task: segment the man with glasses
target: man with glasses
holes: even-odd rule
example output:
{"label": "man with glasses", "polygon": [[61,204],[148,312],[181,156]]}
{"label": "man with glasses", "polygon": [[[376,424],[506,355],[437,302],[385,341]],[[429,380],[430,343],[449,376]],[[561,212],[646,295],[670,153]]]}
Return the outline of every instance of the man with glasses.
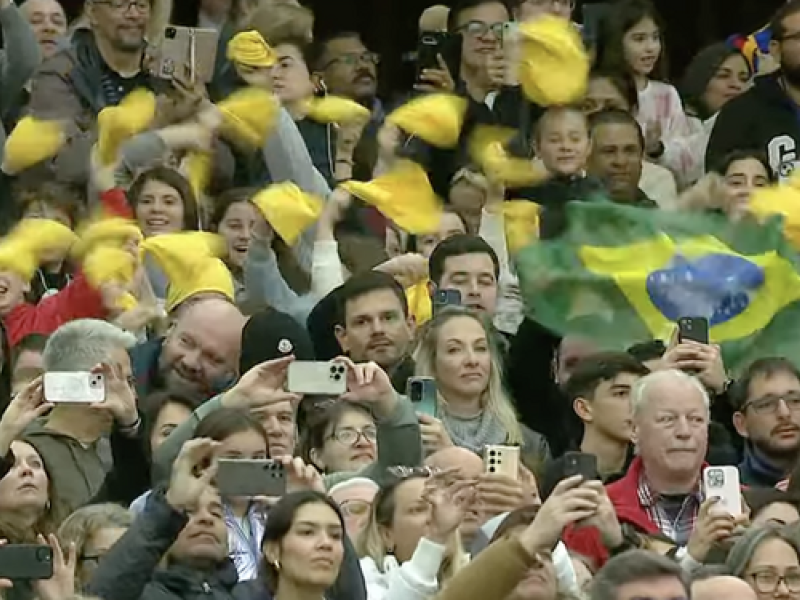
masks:
{"label": "man with glasses", "polygon": [[168,82],[151,77],[143,67],[145,48],[145,36],[151,17],[151,0],[86,0],[85,11],[90,27],[74,31],[71,45],[61,50],[46,61],[32,81],[30,109],[34,116],[46,119],[57,119],[69,123],[68,142],[52,164],[60,179],[82,184],[87,181],[90,151],[96,137],[94,129],[98,113],[105,107],[116,105],[134,89],[144,88],[163,93],[172,88]]}
{"label": "man with glasses", "polygon": [[744,456],[739,468],[742,485],[758,487],[773,487],[790,473],[800,454],[800,371],[786,358],[762,358],[751,364],[744,374],[730,389],[729,398],[736,410],[734,414],[734,424],[739,434],[746,440]]}
{"label": "man with glasses", "polygon": [[380,106],[377,100],[377,68],[380,62],[379,55],[367,49],[359,34],[354,32],[340,32],[318,43],[317,56],[313,66],[317,75],[324,84],[324,88],[331,94],[348,98],[360,103],[373,111],[375,117],[380,110]]}

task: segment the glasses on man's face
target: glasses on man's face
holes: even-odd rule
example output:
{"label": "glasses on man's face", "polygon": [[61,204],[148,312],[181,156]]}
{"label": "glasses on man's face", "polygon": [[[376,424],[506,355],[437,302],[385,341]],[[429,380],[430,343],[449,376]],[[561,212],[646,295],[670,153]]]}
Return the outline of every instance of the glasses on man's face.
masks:
{"label": "glasses on man's face", "polygon": [[800,391],[794,391],[781,395],[767,395],[744,404],[741,413],[751,407],[755,414],[762,415],[774,414],[779,407],[782,400],[791,412],[800,412]]}
{"label": "glasses on man's face", "polygon": [[134,7],[140,12],[150,12],[151,4],[150,0],[95,0],[96,3],[100,4],[104,4],[108,6],[113,10],[118,11],[127,11]]}
{"label": "glasses on man's face", "polygon": [[367,515],[371,508],[371,503],[361,500],[344,500],[339,506],[342,513],[345,517],[362,517]]}
{"label": "glasses on man's face", "polygon": [[368,51],[360,53],[351,53],[343,54],[329,61],[322,69],[326,69],[333,65],[339,65],[351,67],[355,67],[363,63],[376,65],[380,64],[380,56],[376,53]]}
{"label": "glasses on man's face", "polygon": [[354,446],[362,436],[367,441],[374,444],[377,440],[377,431],[375,427],[366,427],[360,430],[351,428],[345,428],[335,431],[331,436],[331,438],[346,446]]}
{"label": "glasses on man's face", "polygon": [[502,38],[504,24],[503,22],[490,24],[482,21],[470,21],[465,24],[456,30],[457,33],[464,33],[475,38],[484,38],[491,32],[496,38]]}
{"label": "glasses on man's face", "polygon": [[782,575],[772,570],[766,570],[754,572],[749,575],[753,580],[757,591],[762,594],[769,594],[774,593],[782,582],[790,592],[795,593],[800,592],[800,569],[796,569],[787,571]]}

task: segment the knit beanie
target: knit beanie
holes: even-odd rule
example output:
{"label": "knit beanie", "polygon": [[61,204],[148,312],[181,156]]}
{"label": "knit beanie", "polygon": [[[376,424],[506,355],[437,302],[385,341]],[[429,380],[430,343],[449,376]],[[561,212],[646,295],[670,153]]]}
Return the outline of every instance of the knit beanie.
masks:
{"label": "knit beanie", "polygon": [[244,374],[253,367],[263,362],[293,355],[298,360],[313,361],[314,357],[313,347],[307,331],[289,315],[273,309],[269,309],[252,315],[243,328],[242,335],[240,361],[240,373]]}
{"label": "knit beanie", "polygon": [[698,117],[704,120],[711,116],[701,99],[708,85],[724,61],[731,56],[741,54],[740,51],[724,43],[716,43],[705,48],[698,52],[686,68],[679,90],[685,105],[696,113]]}

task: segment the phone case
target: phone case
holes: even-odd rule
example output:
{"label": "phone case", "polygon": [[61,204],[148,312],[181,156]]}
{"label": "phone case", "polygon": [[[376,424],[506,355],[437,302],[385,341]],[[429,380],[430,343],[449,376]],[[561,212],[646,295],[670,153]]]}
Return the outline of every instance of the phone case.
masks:
{"label": "phone case", "polygon": [[689,340],[705,344],[709,344],[709,328],[708,319],[701,317],[681,317],[678,321],[679,340]]}
{"label": "phone case", "polygon": [[53,575],[53,553],[49,545],[15,545],[0,545],[0,578],[16,580],[37,580],[50,579]]}
{"label": "phone case", "polygon": [[519,478],[520,452],[520,448],[515,446],[487,445],[484,451],[484,465],[486,473],[495,474],[495,473],[504,475],[515,480]]}
{"label": "phone case", "polygon": [[738,469],[732,466],[711,466],[703,469],[703,486],[705,498],[716,497],[720,499],[714,510],[724,511],[734,516],[742,515],[741,488]]}
{"label": "phone case", "polygon": [[301,394],[337,396],[344,394],[347,390],[347,369],[345,365],[337,361],[327,362],[295,361],[289,364],[287,376],[287,387],[290,392]]}
{"label": "phone case", "polygon": [[592,480],[598,478],[597,461],[596,456],[580,452],[566,452],[564,456],[564,479],[579,475],[585,480]]}
{"label": "phone case", "polygon": [[156,53],[157,58],[153,74],[158,78],[169,79],[182,75],[179,70],[189,65],[194,81],[207,83],[212,80],[214,72],[218,42],[218,34],[216,30],[191,28],[174,26],[167,26],[164,31],[164,35]]}
{"label": "phone case", "polygon": [[506,62],[506,71],[505,84],[509,86],[515,86],[519,85],[519,80],[517,71],[520,57],[519,39],[519,24],[515,22],[506,22],[503,27],[503,33],[502,44],[505,62]]}
{"label": "phone case", "polygon": [[286,477],[285,470],[282,464],[268,459],[261,460],[245,459],[220,459],[216,479],[216,483],[221,495],[228,497],[248,497],[261,496],[280,497],[286,493]]}
{"label": "phone case", "polygon": [[416,412],[436,417],[437,413],[437,389],[435,379],[431,377],[420,377],[409,377],[407,385],[407,396],[412,403]]}
{"label": "phone case", "polygon": [[50,403],[94,404],[103,402],[105,398],[105,387],[104,376],[98,373],[82,372],[49,372],[44,374],[43,381],[43,389],[44,399]]}

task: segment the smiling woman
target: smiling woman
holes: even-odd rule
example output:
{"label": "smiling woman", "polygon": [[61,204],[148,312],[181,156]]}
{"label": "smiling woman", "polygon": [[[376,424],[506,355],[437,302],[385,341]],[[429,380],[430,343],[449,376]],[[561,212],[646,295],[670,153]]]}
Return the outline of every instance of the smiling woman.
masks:
{"label": "smiling woman", "polygon": [[139,225],[146,238],[153,235],[183,231],[197,231],[200,227],[200,219],[196,197],[188,181],[177,171],[164,167],[155,167],[139,175],[129,189],[128,198]]}

